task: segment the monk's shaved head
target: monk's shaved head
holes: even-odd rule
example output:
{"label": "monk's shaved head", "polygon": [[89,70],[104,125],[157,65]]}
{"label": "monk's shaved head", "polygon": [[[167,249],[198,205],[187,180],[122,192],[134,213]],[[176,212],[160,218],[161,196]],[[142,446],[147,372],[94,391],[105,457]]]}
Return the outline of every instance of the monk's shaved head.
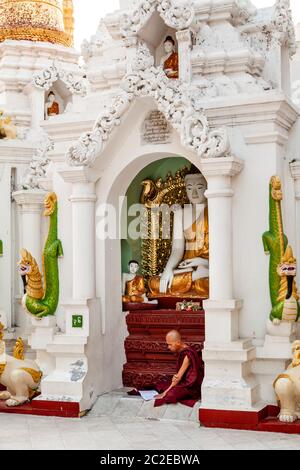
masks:
{"label": "monk's shaved head", "polygon": [[166,336],[166,342],[170,351],[174,353],[177,353],[183,348],[184,344],[182,341],[181,334],[176,330],[171,330]]}
{"label": "monk's shaved head", "polygon": [[182,338],[181,339],[181,335],[177,330],[173,330],[169,332],[166,337],[168,339],[175,342],[181,342]]}

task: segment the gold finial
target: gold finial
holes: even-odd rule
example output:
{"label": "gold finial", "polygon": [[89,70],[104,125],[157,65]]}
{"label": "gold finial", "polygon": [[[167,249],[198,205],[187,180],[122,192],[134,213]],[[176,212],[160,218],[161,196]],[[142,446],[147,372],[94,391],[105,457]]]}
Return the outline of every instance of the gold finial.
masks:
{"label": "gold finial", "polygon": [[20,360],[24,360],[25,357],[24,352],[24,343],[21,337],[19,337],[16,342],[13,352],[13,357],[16,359]]}
{"label": "gold finial", "polygon": [[5,328],[3,324],[0,322],[0,341],[2,341],[4,336],[4,328]]}
{"label": "gold finial", "polygon": [[65,32],[69,37],[70,42],[70,46],[74,46],[74,13],[73,0],[63,0],[63,4],[64,24],[64,28]]}
{"label": "gold finial", "polygon": [[272,198],[276,201],[281,201],[283,198],[282,189],[281,180],[279,176],[274,176],[271,178],[272,194]]}

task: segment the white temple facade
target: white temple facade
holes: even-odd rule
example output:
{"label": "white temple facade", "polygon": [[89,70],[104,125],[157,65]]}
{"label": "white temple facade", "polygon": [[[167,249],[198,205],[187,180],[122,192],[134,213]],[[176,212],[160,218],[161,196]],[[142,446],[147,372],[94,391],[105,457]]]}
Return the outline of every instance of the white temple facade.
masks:
{"label": "white temple facade", "polygon": [[[101,19],[94,35],[82,45],[83,65],[78,66],[79,52],[64,44],[9,38],[0,42],[0,106],[11,118],[17,132],[16,139],[0,139],[0,238],[3,243],[3,255],[0,259],[0,312],[8,340],[21,336],[28,341],[30,352],[43,371],[40,400],[78,403],[80,414],[92,408],[98,396],[121,387],[127,329],[122,304],[122,231],[124,227],[124,197],[137,176],[150,166],[166,159],[185,159],[199,170],[206,178],[209,219],[209,299],[204,301],[205,319],[205,342],[203,356],[205,367],[201,407],[204,423],[215,410],[249,412],[255,416],[269,405],[277,405],[272,383],[290,361],[293,340],[300,339],[298,323],[273,324],[270,320],[269,261],[263,250],[262,235],[269,228],[269,183],[272,176],[280,176],[283,192],[282,208],[284,229],[298,261],[300,257],[300,163],[298,159],[300,140],[300,102],[297,84],[300,80],[299,49],[288,0],[276,0],[272,8],[256,9],[250,0],[203,1],[155,0],[142,1],[120,0],[120,10]],[[55,315],[36,319],[26,313],[22,304],[24,288],[17,266],[22,248],[26,248],[41,266],[44,242],[48,227],[43,212],[43,202],[47,192],[55,192],[58,200],[58,234],[64,253],[59,259],[59,304]],[[172,36],[178,52],[179,79],[169,79],[160,65],[166,36]],[[161,112],[169,128],[168,136],[147,140],[143,134],[145,121],[153,111]],[[52,91],[59,111],[47,116],[47,101]]]}

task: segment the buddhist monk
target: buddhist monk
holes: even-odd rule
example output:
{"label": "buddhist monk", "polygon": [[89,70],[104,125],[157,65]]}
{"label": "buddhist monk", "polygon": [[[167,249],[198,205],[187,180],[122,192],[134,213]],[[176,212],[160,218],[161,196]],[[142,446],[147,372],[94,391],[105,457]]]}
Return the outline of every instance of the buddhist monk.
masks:
{"label": "buddhist monk", "polygon": [[174,404],[181,401],[190,400],[198,401],[201,397],[201,387],[203,379],[203,371],[200,359],[196,351],[183,342],[180,333],[175,330],[171,330],[166,337],[166,341],[169,350],[177,355],[177,373],[173,376],[171,384],[164,383],[158,384],[156,388],[160,394],[156,396],[155,406],[160,406],[166,404]]}

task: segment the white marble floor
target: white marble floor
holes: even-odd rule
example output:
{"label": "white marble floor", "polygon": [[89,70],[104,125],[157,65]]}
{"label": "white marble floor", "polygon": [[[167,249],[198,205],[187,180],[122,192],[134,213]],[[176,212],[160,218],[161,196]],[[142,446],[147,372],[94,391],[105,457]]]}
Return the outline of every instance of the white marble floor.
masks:
{"label": "white marble floor", "polygon": [[0,414],[0,430],[1,428],[0,450],[19,449],[48,449],[52,450],[65,449],[72,450],[76,449],[105,450],[209,450],[222,449],[267,450],[272,449],[277,450],[300,449],[300,436],[227,430],[215,430],[200,428],[198,423],[178,421],[157,421],[140,418],[127,419],[129,417],[97,417],[87,416],[81,419],[50,418],[29,416]]}

